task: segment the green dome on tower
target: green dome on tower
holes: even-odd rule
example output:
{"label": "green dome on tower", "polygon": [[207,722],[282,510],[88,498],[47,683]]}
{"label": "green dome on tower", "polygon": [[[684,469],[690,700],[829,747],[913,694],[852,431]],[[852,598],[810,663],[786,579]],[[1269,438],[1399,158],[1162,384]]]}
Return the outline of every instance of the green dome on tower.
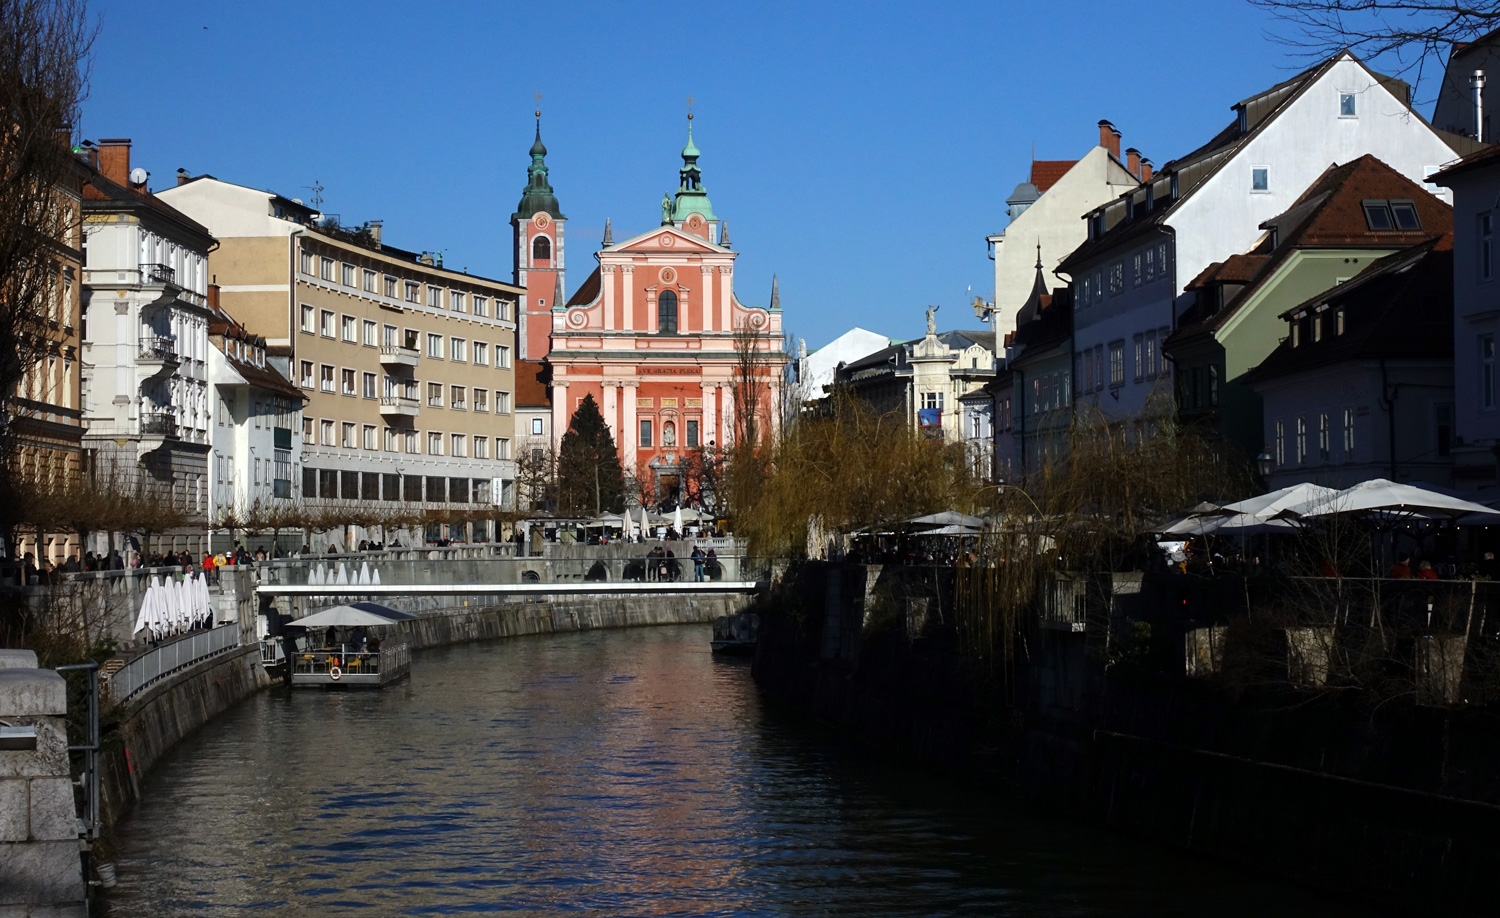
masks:
{"label": "green dome on tower", "polygon": [[672,209],[672,218],[674,222],[681,222],[693,213],[698,213],[709,221],[717,221],[702,181],[701,169],[697,164],[700,153],[693,140],[692,131],[692,113],[688,114],[688,140],[682,152],[683,166],[680,172],[680,183]]}
{"label": "green dome on tower", "polygon": [[548,168],[545,162],[547,150],[540,137],[540,112],[537,111],[536,139],[530,149],[531,163],[528,169],[528,181],[514,215],[525,220],[540,212],[545,212],[556,218],[563,218],[558,201],[548,180]]}

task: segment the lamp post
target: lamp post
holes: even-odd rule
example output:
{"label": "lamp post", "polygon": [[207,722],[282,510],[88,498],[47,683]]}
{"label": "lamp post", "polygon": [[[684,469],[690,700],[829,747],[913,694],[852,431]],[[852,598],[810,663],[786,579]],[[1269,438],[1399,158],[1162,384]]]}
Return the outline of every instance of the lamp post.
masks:
{"label": "lamp post", "polygon": [[1274,470],[1275,464],[1273,457],[1266,451],[1263,450],[1256,458],[1256,467],[1263,484],[1268,485],[1270,476]]}

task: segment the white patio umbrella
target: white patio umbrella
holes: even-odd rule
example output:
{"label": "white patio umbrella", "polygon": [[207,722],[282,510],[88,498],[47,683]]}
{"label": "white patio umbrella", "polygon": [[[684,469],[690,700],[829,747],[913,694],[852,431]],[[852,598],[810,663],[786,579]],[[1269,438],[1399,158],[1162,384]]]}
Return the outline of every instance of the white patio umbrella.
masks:
{"label": "white patio umbrella", "polygon": [[371,581],[370,578],[370,570],[368,562],[362,562],[357,581],[359,585],[369,585]]}
{"label": "white patio umbrella", "polygon": [[393,625],[397,619],[348,605],[339,605],[288,623],[292,626],[313,628]]}
{"label": "white patio umbrella", "polygon": [[1272,491],[1262,495],[1223,505],[1221,513],[1228,514],[1234,513],[1247,514],[1268,519],[1286,509],[1321,503],[1338,492],[1334,489],[1308,483],[1302,483]]}
{"label": "white patio umbrella", "polygon": [[1419,516],[1456,518],[1475,513],[1490,513],[1491,509],[1480,504],[1410,485],[1397,483],[1384,479],[1374,479],[1353,486],[1305,507],[1300,514],[1305,517],[1320,517],[1348,513],[1381,516]]}
{"label": "white patio umbrella", "polygon": [[683,529],[683,516],[680,506],[674,510],[672,526],[676,532],[681,533]]}
{"label": "white patio umbrella", "polygon": [[646,509],[643,505],[640,509],[640,525],[643,539],[647,538],[650,530],[650,526]]}
{"label": "white patio umbrella", "polygon": [[138,633],[152,624],[152,615],[154,595],[152,587],[149,583],[143,595],[142,601],[132,634]]}
{"label": "white patio umbrella", "polygon": [[216,619],[212,600],[206,576],[201,573],[196,577],[196,585],[202,609],[202,613],[208,626],[212,627]]}

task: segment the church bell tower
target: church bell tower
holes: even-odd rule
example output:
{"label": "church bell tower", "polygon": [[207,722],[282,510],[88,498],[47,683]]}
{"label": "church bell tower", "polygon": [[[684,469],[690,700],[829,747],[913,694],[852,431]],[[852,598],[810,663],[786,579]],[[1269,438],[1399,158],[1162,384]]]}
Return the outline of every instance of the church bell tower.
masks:
{"label": "church bell tower", "polygon": [[548,179],[548,168],[545,161],[547,150],[540,136],[540,111],[536,110],[536,138],[530,150],[531,163],[527,169],[528,179],[516,211],[511,218],[515,248],[515,283],[526,290],[525,301],[519,317],[518,349],[520,358],[534,361],[544,359],[550,351],[551,311],[564,297],[564,225],[566,221]]}

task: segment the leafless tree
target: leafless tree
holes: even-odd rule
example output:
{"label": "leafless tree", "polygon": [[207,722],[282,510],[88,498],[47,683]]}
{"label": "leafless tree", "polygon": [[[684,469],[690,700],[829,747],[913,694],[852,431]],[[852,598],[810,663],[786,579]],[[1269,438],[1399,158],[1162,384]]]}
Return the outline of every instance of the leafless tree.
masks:
{"label": "leafless tree", "polygon": [[81,211],[71,190],[78,165],[71,149],[71,130],[86,92],[90,48],[95,34],[85,0],[0,0],[0,400],[0,523],[8,533],[16,523],[17,489],[26,487],[15,473],[16,448],[10,426],[20,383],[54,343],[49,317],[61,293],[61,260],[70,254],[75,262],[80,245]]}
{"label": "leafless tree", "polygon": [[1271,33],[1272,39],[1311,59],[1325,58],[1345,48],[1364,60],[1380,58],[1395,72],[1419,84],[1429,66],[1443,67],[1443,60],[1454,42],[1470,41],[1500,26],[1500,0],[1250,0],[1251,4],[1268,12],[1282,25]]}

